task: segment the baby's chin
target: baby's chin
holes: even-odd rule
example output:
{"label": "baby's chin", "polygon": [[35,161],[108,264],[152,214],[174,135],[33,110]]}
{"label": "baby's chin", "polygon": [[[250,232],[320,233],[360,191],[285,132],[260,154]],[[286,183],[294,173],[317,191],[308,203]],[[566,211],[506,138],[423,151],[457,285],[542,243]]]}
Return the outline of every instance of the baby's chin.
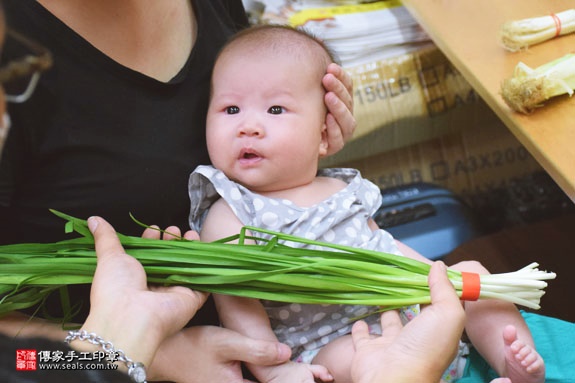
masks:
{"label": "baby's chin", "polygon": [[256,177],[240,177],[237,179],[232,179],[233,181],[250,190],[251,192],[271,197],[284,198],[293,190],[302,186],[301,179],[293,182],[288,182],[285,180],[281,180],[281,182],[271,182],[269,177],[265,177],[265,179],[256,179]]}

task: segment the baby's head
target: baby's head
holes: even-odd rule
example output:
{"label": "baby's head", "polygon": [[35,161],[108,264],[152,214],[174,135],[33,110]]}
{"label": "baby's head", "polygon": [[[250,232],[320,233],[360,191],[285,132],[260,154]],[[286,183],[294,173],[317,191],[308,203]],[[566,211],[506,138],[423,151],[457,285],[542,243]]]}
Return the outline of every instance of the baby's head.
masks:
{"label": "baby's head", "polygon": [[226,59],[232,57],[231,65],[234,65],[239,56],[248,62],[256,62],[260,60],[279,60],[289,57],[296,63],[297,68],[306,67],[314,71],[315,78],[299,78],[301,74],[291,73],[300,80],[318,80],[313,84],[321,84],[321,79],[325,75],[328,64],[336,61],[333,54],[323,42],[306,31],[283,25],[262,25],[246,29],[234,35],[221,50],[216,61],[216,66],[223,66]]}
{"label": "baby's head", "polygon": [[217,58],[212,77],[212,90],[207,119],[207,141],[212,163],[231,178],[248,187],[260,191],[278,190],[291,187],[316,175],[319,158],[327,153],[325,91],[321,82],[328,65],[335,61],[327,48],[319,41],[305,32],[284,26],[262,26],[247,29],[234,36],[223,49]]}
{"label": "baby's head", "polygon": [[[231,74],[239,84],[247,84],[252,92],[264,92],[269,79],[273,77],[277,81],[273,86],[288,88],[296,82],[313,87],[320,92],[314,92],[314,96],[321,94],[321,98],[316,99],[318,107],[318,112],[327,113],[323,97],[325,93],[322,83],[328,65],[336,61],[332,53],[323,42],[305,31],[282,25],[262,25],[246,29],[233,36],[222,49],[217,57],[212,78],[211,99],[220,95],[219,91],[225,91],[236,83],[217,81],[226,74]],[[267,70],[257,72],[258,81],[253,81],[245,76],[262,66]],[[280,78],[278,72],[281,68],[287,70],[286,75]]]}

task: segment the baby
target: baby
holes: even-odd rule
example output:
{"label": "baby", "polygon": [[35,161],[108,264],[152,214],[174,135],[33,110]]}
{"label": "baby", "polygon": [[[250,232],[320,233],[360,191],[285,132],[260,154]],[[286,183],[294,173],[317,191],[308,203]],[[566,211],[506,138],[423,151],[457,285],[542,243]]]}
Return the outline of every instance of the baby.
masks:
{"label": "baby", "polygon": [[[321,42],[302,31],[282,26],[259,26],[240,32],[224,47],[215,64],[212,79],[212,90],[207,119],[207,145],[213,166],[199,166],[190,177],[190,196],[192,200],[190,224],[206,242],[237,234],[242,226],[250,225],[327,242],[333,242],[407,256],[429,263],[427,259],[392,238],[391,234],[379,229],[371,217],[381,202],[379,189],[353,169],[318,169],[319,158],[327,154],[325,92],[321,81],[326,68],[335,59]],[[222,325],[256,339],[278,340],[293,346],[292,362],[271,367],[247,365],[260,382],[313,382],[317,379],[324,381],[351,382],[350,365],[354,350],[349,332],[354,319],[362,316],[376,333],[379,316],[376,307],[348,305],[309,305],[287,304],[229,296],[217,295],[215,299]],[[466,332],[473,345],[500,375],[510,377],[513,382],[545,382],[544,362],[535,349],[530,332],[515,306],[506,302],[490,300],[464,303],[467,317]],[[463,262],[452,268],[470,272],[489,273],[478,262]],[[417,307],[403,310],[405,318],[417,314]]]}

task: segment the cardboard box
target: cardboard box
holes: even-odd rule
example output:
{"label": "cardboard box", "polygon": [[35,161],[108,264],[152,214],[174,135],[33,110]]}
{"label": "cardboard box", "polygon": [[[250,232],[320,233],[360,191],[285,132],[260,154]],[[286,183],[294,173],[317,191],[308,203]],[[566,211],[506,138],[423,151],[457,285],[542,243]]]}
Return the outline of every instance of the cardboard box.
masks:
{"label": "cardboard box", "polygon": [[354,112],[358,125],[352,141],[338,154],[323,161],[325,166],[361,158],[404,147],[464,129],[481,129],[485,125],[499,120],[478,96],[469,84],[434,44],[423,44],[417,51],[388,59],[347,69],[354,79]]}
{"label": "cardboard box", "polygon": [[575,210],[575,206],[543,169],[434,45],[423,47],[415,52],[383,61],[349,69],[354,79],[355,116],[359,124],[355,137],[340,153],[322,160],[321,167],[336,166],[356,168],[382,188],[422,181],[439,185],[451,190],[474,210],[487,229],[494,231],[519,224],[529,223]]}
{"label": "cardboard box", "polygon": [[502,123],[492,123],[480,129],[463,129],[456,133],[450,134],[403,148],[362,158],[355,161],[340,163],[339,166],[358,168],[365,177],[371,180],[382,188],[422,181],[440,185],[461,196],[476,191],[489,190],[511,179],[542,170],[540,166],[527,150]]}
{"label": "cardboard box", "polygon": [[381,188],[403,185],[415,182],[427,182],[447,188],[453,192],[481,215],[480,219],[493,229],[535,220],[557,212],[570,206],[565,196],[546,174],[538,163],[525,148],[501,122],[497,121],[477,129],[462,129],[458,132],[449,134],[410,146],[347,162],[336,164],[342,167],[351,167],[359,169],[364,177],[371,180]]}

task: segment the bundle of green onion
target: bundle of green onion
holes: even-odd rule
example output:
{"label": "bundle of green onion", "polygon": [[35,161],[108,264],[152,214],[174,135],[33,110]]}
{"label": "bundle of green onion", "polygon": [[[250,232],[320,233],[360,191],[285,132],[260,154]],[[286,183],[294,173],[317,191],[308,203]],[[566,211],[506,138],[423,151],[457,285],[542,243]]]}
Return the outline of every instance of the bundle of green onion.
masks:
{"label": "bundle of green onion", "polygon": [[502,83],[501,90],[501,94],[505,102],[515,111],[527,114],[531,112],[536,108],[541,106],[544,102],[553,97],[567,94],[571,96],[575,87],[575,54],[566,54],[566,55],[533,69],[522,62],[518,63],[514,70],[513,76]]}
{"label": "bundle of green onion", "polygon": [[[165,241],[118,235],[127,253],[138,259],[143,265],[150,283],[186,286],[201,291],[296,303],[355,304],[375,305],[394,308],[412,304],[430,303],[427,275],[431,266],[408,258],[379,252],[317,242],[297,237],[246,227],[239,235],[210,243],[181,240]],[[0,246],[0,314],[42,303],[46,295],[67,285],[90,283],[97,265],[93,239],[85,221],[56,212],[54,213],[69,221],[66,225],[68,231],[75,230],[81,237],[50,244],[17,244]],[[532,264],[520,270],[506,274],[473,275],[473,283],[466,282],[466,275],[449,269],[449,277],[460,296],[466,299],[502,299],[530,308],[537,309],[546,284],[545,280],[555,278],[555,274],[537,270],[537,264]],[[271,234],[273,238],[261,244],[246,244],[246,230]],[[283,241],[323,246],[321,250],[290,247],[279,242]]]}
{"label": "bundle of green onion", "polygon": [[527,48],[530,46],[535,45],[559,36],[575,32],[575,9],[569,9],[558,13],[512,21],[504,23],[501,27],[499,33],[499,39],[504,48],[513,52]]}

